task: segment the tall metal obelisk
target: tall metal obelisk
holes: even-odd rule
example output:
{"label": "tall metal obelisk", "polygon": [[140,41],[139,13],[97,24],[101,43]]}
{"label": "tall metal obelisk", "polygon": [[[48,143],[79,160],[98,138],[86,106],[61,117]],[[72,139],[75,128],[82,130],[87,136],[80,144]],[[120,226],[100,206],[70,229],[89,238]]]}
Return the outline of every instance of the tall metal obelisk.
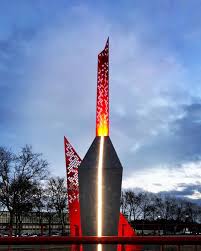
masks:
{"label": "tall metal obelisk", "polygon": [[[108,39],[104,49],[98,56],[97,93],[96,122],[96,136],[93,142],[80,165],[78,172],[79,184],[79,189],[80,209],[82,233],[85,236],[113,236],[118,234],[118,228],[120,205],[122,174],[122,166],[117,155],[115,150],[109,137],[109,39]],[[115,250],[117,246],[105,245],[98,245],[98,247],[94,245],[83,246],[85,250]]]}

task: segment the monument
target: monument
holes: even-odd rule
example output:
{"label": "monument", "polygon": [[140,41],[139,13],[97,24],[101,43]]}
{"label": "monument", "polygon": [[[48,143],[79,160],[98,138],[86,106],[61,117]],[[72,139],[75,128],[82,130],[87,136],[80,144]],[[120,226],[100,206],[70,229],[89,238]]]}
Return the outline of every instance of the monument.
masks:
{"label": "monument", "polygon": [[[118,230],[121,190],[122,174],[122,167],[115,150],[109,137],[109,40],[108,38],[105,48],[98,56],[97,96],[96,117],[96,136],[93,142],[78,169],[79,192],[81,223],[82,232],[84,236],[117,236]],[[107,246],[107,248],[112,248]]]}
{"label": "monument", "polygon": [[[67,188],[69,208],[70,232],[71,236],[125,236],[132,236],[136,234],[130,226],[124,216],[120,213],[120,204],[122,173],[122,166],[109,136],[109,39],[108,39],[104,49],[98,56],[97,92],[96,119],[96,136],[83,160],[82,161],[67,139],[64,136],[64,142],[66,162],[67,180]],[[115,250],[117,246],[105,245],[98,245],[98,250]],[[93,245],[88,246],[84,245],[84,250],[97,250],[97,246]],[[132,248],[127,247],[126,250],[132,250]],[[119,246],[117,251],[121,250]]]}

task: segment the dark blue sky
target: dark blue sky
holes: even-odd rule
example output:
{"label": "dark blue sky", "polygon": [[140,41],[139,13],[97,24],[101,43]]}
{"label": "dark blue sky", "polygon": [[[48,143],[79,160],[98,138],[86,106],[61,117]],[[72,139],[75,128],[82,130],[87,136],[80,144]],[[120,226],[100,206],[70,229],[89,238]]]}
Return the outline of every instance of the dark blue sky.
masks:
{"label": "dark blue sky", "polygon": [[110,85],[111,137],[124,167],[123,187],[137,187],[154,192],[173,192],[192,198],[201,197],[201,86],[201,1],[172,1],[168,0],[138,1],[42,1],[0,1],[0,144],[17,150],[26,143],[33,145],[35,151],[43,152],[51,165],[52,174],[65,176],[65,169],[63,147],[63,138],[65,134],[83,158],[95,135],[95,112],[97,55],[102,49],[108,36],[110,36]]}

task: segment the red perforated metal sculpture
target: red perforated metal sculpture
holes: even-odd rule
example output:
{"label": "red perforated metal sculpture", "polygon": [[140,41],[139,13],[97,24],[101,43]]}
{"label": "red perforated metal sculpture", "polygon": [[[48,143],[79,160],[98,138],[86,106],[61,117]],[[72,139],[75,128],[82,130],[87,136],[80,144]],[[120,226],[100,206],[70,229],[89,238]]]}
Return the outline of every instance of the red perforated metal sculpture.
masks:
{"label": "red perforated metal sculpture", "polygon": [[[82,236],[81,224],[80,209],[79,195],[78,172],[78,167],[80,168],[81,160],[77,153],[67,139],[64,137],[65,154],[66,160],[67,186],[69,209],[70,233],[71,236]],[[109,136],[109,39],[108,39],[105,46],[104,50],[98,55],[98,62],[97,85],[97,93],[96,116],[96,137],[103,136]],[[134,230],[129,224],[124,216],[120,212],[119,221],[118,232],[118,236],[134,236],[135,234]],[[130,251],[137,250],[135,246],[126,246],[126,251]],[[118,251],[121,251],[122,246],[118,244]],[[83,172],[83,169],[80,169],[79,175]],[[118,216],[116,222],[118,226]],[[80,183],[80,189],[82,184]]]}
{"label": "red perforated metal sculpture", "polygon": [[[79,194],[78,173],[78,167],[81,163],[81,159],[65,136],[64,138],[65,155],[66,161],[67,185],[68,203],[69,211],[70,233],[71,236],[81,236],[80,211],[79,204]],[[125,217],[120,213],[119,224],[118,232],[118,236],[134,236],[135,234],[134,230],[133,229],[129,224]]]}
{"label": "red perforated metal sculpture", "polygon": [[97,84],[97,98],[96,117],[96,136],[108,136],[109,134],[109,37],[104,48],[104,49],[98,56],[98,63]]}
{"label": "red perforated metal sculpture", "polygon": [[73,236],[81,236],[80,212],[79,201],[79,195],[78,174],[78,168],[81,162],[80,158],[72,146],[66,138],[65,136],[64,138],[64,145],[65,153],[66,165],[67,183],[67,187],[68,205],[69,213],[70,231],[70,235]]}

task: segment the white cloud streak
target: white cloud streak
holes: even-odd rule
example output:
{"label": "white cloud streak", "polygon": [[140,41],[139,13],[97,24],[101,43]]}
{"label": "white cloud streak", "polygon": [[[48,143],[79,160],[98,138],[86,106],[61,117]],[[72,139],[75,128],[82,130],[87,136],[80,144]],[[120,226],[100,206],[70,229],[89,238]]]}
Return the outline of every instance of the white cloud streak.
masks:
{"label": "white cloud streak", "polygon": [[[164,191],[164,192],[177,191],[181,191],[190,185],[201,185],[200,178],[201,180],[201,160],[196,162],[188,162],[179,166],[174,166],[176,167],[166,165],[166,166],[151,167],[142,171],[137,169],[131,173],[129,177],[125,178],[123,182],[123,188],[127,189],[130,188],[141,188],[150,192],[156,193]],[[195,198],[199,194],[196,192],[190,197]]]}

